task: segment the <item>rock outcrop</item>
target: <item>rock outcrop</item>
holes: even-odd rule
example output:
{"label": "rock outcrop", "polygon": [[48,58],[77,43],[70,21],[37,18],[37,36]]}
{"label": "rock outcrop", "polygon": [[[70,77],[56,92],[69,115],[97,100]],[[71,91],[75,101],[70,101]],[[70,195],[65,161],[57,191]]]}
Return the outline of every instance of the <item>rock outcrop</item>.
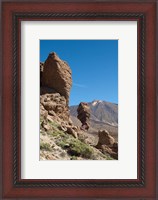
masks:
{"label": "rock outcrop", "polygon": [[81,122],[82,123],[81,128],[83,130],[88,130],[90,126],[89,119],[90,121],[90,108],[88,104],[84,102],[81,102],[78,107],[77,111],[78,113],[77,117]]}
{"label": "rock outcrop", "polygon": [[40,76],[41,80],[40,95],[40,115],[42,119],[41,127],[46,131],[52,130],[51,129],[49,122],[58,124],[58,129],[73,136],[73,137],[77,138],[80,131],[79,127],[74,126],[70,118],[69,108],[68,104],[70,92],[71,87],[72,83],[71,71],[67,63],[63,61],[53,52],[54,53],[50,53],[47,59],[44,64],[40,62]]}
{"label": "rock outcrop", "polygon": [[47,86],[45,87],[53,88],[56,92],[65,97],[68,106],[69,100],[70,91],[72,84],[71,70],[70,68],[66,62],[61,60],[54,51],[53,53],[50,53],[44,64],[42,76],[42,86]]}
{"label": "rock outcrop", "polygon": [[99,140],[98,141],[98,145],[97,143],[96,148],[101,149],[102,152],[106,154],[106,153],[110,154],[113,158],[118,159],[118,143],[114,141],[116,140],[111,136],[107,130],[100,130],[98,133]]}

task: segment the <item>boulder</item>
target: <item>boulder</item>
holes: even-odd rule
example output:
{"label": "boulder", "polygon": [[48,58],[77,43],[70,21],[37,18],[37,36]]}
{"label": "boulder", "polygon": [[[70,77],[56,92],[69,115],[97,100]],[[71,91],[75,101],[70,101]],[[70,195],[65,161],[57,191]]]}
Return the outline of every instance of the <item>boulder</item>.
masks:
{"label": "boulder", "polygon": [[115,139],[111,136],[107,130],[101,130],[99,131],[98,132],[98,136],[99,138],[97,146],[98,147],[102,145],[106,145],[112,147],[115,141]]}

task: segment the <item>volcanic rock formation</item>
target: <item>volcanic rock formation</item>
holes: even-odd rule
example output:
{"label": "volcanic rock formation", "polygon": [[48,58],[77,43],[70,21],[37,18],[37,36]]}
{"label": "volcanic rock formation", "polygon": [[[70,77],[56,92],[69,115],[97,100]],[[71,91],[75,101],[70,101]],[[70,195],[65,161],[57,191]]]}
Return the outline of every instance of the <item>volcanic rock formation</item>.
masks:
{"label": "volcanic rock formation", "polygon": [[69,99],[70,91],[72,84],[71,70],[70,68],[66,62],[61,60],[54,51],[53,53],[50,53],[46,61],[45,60],[42,76],[42,86],[46,86],[47,87],[52,88],[62,96],[64,96],[66,100],[67,106],[69,102]]}
{"label": "volcanic rock formation", "polygon": [[88,130],[90,126],[89,122],[90,116],[90,108],[88,104],[84,102],[81,102],[78,107],[77,111],[78,113],[77,117],[81,122],[82,124],[81,129],[84,130]]}

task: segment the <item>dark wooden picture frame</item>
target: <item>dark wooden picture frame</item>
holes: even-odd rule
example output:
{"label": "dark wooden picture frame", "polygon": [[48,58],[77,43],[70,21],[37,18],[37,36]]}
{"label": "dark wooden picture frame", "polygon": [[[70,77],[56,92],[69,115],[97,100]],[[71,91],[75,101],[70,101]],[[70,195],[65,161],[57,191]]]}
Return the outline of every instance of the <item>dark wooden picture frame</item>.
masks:
{"label": "dark wooden picture frame", "polygon": [[[2,59],[2,148],[3,155],[2,160],[2,181],[3,187],[2,192],[2,198],[6,199],[9,198],[57,198],[105,198],[109,199],[113,198],[132,199],[154,199],[158,198],[156,190],[156,109],[156,1],[125,2],[111,2],[80,2],[76,3],[66,2],[59,3],[55,2],[2,2],[2,50],[3,54]],[[20,90],[21,86],[20,83],[21,59],[20,55],[21,51],[20,38],[20,22],[24,20],[37,20],[41,21],[58,20],[90,20],[94,21],[105,20],[118,20],[129,21],[134,20],[138,22],[138,88],[138,170],[138,178],[135,180],[98,180],[78,180],[25,180],[21,179],[20,174],[21,154],[20,150],[21,132],[21,116],[20,99],[21,95]]]}

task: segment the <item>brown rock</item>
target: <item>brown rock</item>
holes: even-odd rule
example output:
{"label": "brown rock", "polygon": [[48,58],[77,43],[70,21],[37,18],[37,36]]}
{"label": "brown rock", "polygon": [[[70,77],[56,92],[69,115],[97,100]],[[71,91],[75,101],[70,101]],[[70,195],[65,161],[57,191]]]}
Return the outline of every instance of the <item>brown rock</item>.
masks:
{"label": "brown rock", "polygon": [[63,96],[67,99],[66,100],[68,106],[69,100],[70,91],[72,84],[71,70],[67,63],[63,61],[58,57],[56,53],[52,52],[53,53],[50,53],[47,59],[44,64],[44,67],[42,75],[42,85],[47,87],[52,88],[62,96]]}
{"label": "brown rock", "polygon": [[104,154],[108,153],[109,155],[115,159],[118,159],[118,143],[114,141],[116,140],[111,136],[107,130],[100,130],[98,133],[99,140],[98,141],[98,145],[97,143],[96,148],[100,149]]}
{"label": "brown rock", "polygon": [[98,141],[97,147],[101,146],[102,145],[106,145],[111,147],[111,145],[112,147],[115,141],[115,139],[111,136],[107,130],[100,130],[98,133],[99,140]]}
{"label": "brown rock", "polygon": [[113,151],[114,150],[106,145],[102,145],[101,147],[102,151],[104,154],[108,153],[109,155],[115,159],[118,159],[118,153]]}
{"label": "brown rock", "polygon": [[55,112],[57,113],[61,113],[65,110],[64,109],[65,106],[61,104],[57,104],[56,109],[55,107]]}
{"label": "brown rock", "polygon": [[60,125],[59,128],[59,130],[61,130],[65,132],[67,131],[67,127],[65,126]]}
{"label": "brown rock", "polygon": [[116,141],[111,148],[113,151],[114,152],[118,153],[118,143]]}
{"label": "brown rock", "polygon": [[52,116],[48,115],[47,118],[50,122],[54,122],[54,120]]}
{"label": "brown rock", "polygon": [[43,128],[47,131],[51,129],[51,128],[44,120],[41,125],[42,125]]}
{"label": "brown rock", "polygon": [[84,130],[88,130],[90,125],[89,126],[90,112],[90,108],[88,104],[84,102],[81,102],[78,107],[77,111],[78,113],[77,117],[81,122],[82,124],[81,129]]}
{"label": "brown rock", "polygon": [[[54,121],[59,121],[59,117],[62,121],[63,120],[68,122],[69,120],[69,109],[67,103],[66,105],[66,100],[64,96],[62,96],[58,93],[54,93],[56,92],[52,93],[49,94],[47,93],[41,95],[40,98],[40,102],[42,105],[45,111],[47,111],[49,115],[53,116],[56,120]],[[43,87],[40,88],[43,89]]]}
{"label": "brown rock", "polygon": [[78,127],[70,125],[66,124],[68,123],[61,122],[61,126],[60,124],[59,129],[71,135],[76,138],[78,138]]}
{"label": "brown rock", "polygon": [[52,110],[47,112],[49,113],[48,114],[52,116],[56,116],[56,113]]}
{"label": "brown rock", "polygon": [[46,111],[41,103],[40,106],[40,116],[42,116],[45,120],[47,117],[48,113],[47,109]]}
{"label": "brown rock", "polygon": [[43,104],[44,108],[48,111],[57,109],[56,108],[56,104],[53,102],[47,102]]}
{"label": "brown rock", "polygon": [[76,138],[78,138],[77,132],[74,131],[72,127],[68,126],[67,129],[66,133],[67,132],[69,134],[70,134]]}

